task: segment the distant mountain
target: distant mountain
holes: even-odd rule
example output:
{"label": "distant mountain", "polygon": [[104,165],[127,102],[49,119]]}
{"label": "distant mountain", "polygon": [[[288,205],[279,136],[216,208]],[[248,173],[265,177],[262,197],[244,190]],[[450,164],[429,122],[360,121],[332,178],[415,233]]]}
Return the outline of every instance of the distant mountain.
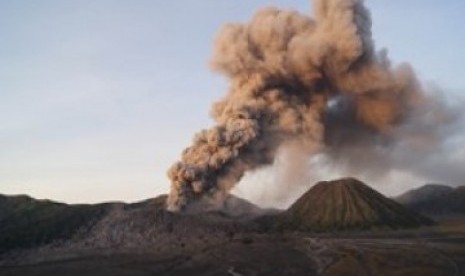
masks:
{"label": "distant mountain", "polygon": [[399,196],[393,199],[402,204],[413,204],[421,202],[427,200],[445,195],[455,190],[449,186],[437,184],[428,184],[419,188],[410,190]]}
{"label": "distant mountain", "polygon": [[325,231],[348,230],[367,229],[380,227],[395,228],[413,227],[432,224],[433,221],[414,212],[409,210],[393,200],[387,198],[358,180],[353,178],[345,178],[333,181],[327,181],[319,182],[296,201],[290,208],[280,215],[278,224],[278,228],[299,230],[306,231]]}
{"label": "distant mountain", "polygon": [[395,200],[413,210],[428,215],[444,215],[465,214],[465,186],[462,186],[455,188],[449,186],[436,184],[428,184],[419,188],[411,190],[395,198]]}

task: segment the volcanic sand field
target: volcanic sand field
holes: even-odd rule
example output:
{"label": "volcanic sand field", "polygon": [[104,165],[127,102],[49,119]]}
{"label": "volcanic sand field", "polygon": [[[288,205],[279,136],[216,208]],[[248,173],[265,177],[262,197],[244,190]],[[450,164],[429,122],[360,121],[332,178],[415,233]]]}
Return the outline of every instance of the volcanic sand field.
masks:
{"label": "volcanic sand field", "polygon": [[378,238],[368,238],[354,237],[349,234],[343,237],[326,233],[325,237],[319,236],[299,234],[274,235],[264,234],[251,234],[212,245],[198,248],[192,251],[174,250],[170,253],[120,254],[101,256],[90,256],[68,260],[42,263],[24,266],[3,267],[0,271],[0,275],[463,275],[465,268],[465,231],[461,235],[440,233],[433,229],[422,229],[424,237],[389,237],[399,235],[416,235],[415,230],[404,233],[377,233]]}

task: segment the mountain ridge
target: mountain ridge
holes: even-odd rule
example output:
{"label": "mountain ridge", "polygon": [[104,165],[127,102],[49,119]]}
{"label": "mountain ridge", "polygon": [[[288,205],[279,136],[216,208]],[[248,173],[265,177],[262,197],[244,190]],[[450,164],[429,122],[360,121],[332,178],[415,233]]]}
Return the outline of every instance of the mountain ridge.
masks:
{"label": "mountain ridge", "polygon": [[453,187],[441,184],[429,184],[410,190],[394,198],[398,202],[411,209],[423,214],[436,216],[461,215],[465,214],[465,186]]}

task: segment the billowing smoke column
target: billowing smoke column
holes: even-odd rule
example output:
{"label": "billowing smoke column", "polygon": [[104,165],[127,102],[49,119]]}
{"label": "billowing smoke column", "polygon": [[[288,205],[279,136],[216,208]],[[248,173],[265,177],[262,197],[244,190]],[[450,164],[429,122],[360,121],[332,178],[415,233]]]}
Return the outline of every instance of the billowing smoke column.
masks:
{"label": "billowing smoke column", "polygon": [[294,11],[268,8],[258,11],[248,24],[227,24],[219,34],[214,47],[212,67],[230,78],[230,87],[227,95],[213,106],[212,115],[217,124],[212,128],[200,131],[195,137],[192,145],[183,151],[181,160],[172,166],[168,173],[172,184],[167,204],[169,210],[182,210],[200,199],[219,203],[247,171],[272,163],[279,147],[291,141],[300,143],[303,151],[311,153],[319,148],[333,148],[336,155],[339,148],[363,141],[367,148],[376,146],[380,141],[388,143],[394,128],[407,120],[412,112],[426,102],[412,70],[406,64],[393,69],[384,51],[375,51],[371,33],[371,17],[361,0],[314,0],[314,19]]}

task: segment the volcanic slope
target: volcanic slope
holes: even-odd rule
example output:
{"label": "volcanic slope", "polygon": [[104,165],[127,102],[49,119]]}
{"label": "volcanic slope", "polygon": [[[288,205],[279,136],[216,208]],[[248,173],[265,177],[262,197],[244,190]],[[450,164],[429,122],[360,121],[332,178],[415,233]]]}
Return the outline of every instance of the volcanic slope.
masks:
{"label": "volcanic slope", "polygon": [[465,186],[462,186],[455,188],[449,186],[436,184],[428,184],[419,188],[411,190],[395,198],[396,201],[411,209],[423,214],[436,216],[441,215],[465,215]]}
{"label": "volcanic slope", "polygon": [[333,181],[323,181],[318,183],[297,200],[291,207],[279,216],[277,224],[277,229],[287,230],[310,231],[319,232],[326,231],[349,230],[360,230],[376,228],[388,228],[395,229],[413,227],[424,225],[432,225],[433,221],[414,212],[404,207],[400,204],[392,200],[387,198],[358,180],[353,178],[345,178]]}
{"label": "volcanic slope", "polygon": [[169,212],[165,210],[166,195],[131,204],[114,202],[92,205],[71,205],[45,200],[37,200],[27,196],[8,196],[0,195],[0,265],[35,263],[85,255],[97,255],[106,250],[115,253],[139,251],[147,251],[161,253],[176,250],[196,250],[231,239],[235,234],[254,232],[256,227],[252,220],[266,211],[247,201],[230,195],[226,198],[223,208],[202,213],[182,214]]}

